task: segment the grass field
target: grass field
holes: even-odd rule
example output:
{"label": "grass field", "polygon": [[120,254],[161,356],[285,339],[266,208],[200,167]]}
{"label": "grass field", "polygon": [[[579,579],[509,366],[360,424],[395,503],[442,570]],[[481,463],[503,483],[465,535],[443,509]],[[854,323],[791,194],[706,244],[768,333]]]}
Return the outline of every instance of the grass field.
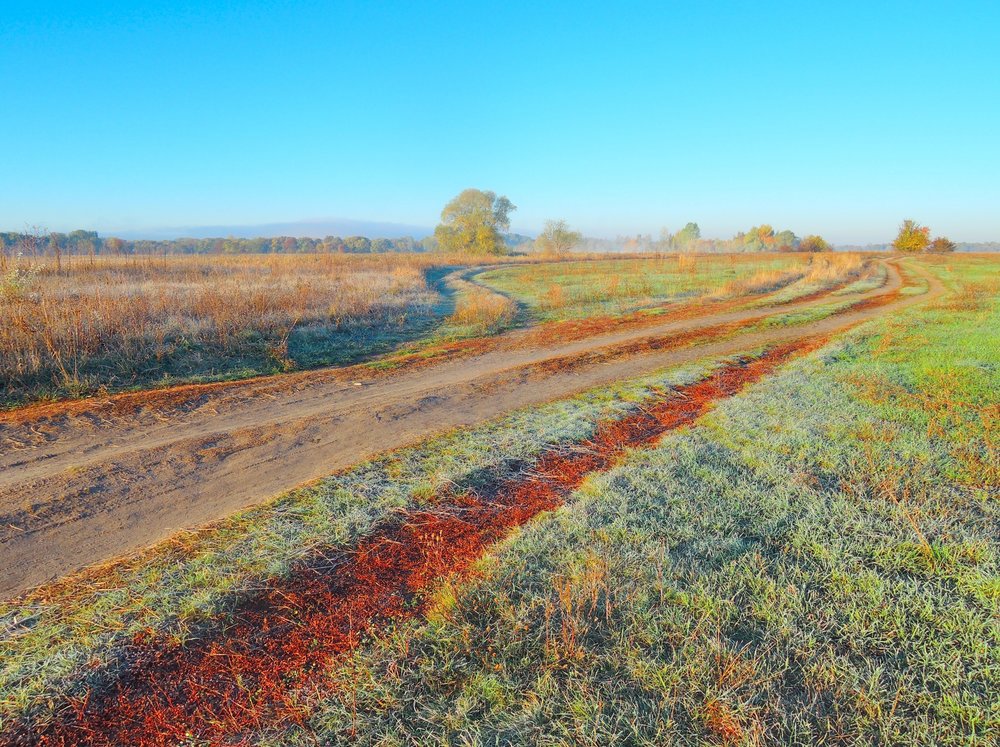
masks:
{"label": "grass field", "polygon": [[[624,451],[560,499],[563,504],[514,530],[461,573],[423,578],[396,615],[351,633],[347,653],[330,658],[306,646],[302,665],[267,685],[249,661],[239,706],[252,715],[224,714],[186,743],[212,744],[212,730],[240,723],[239,739],[258,744],[990,744],[1000,726],[1000,515],[1000,433],[1000,259],[957,257],[915,259],[944,281],[950,292],[940,300],[871,322],[791,361],[654,445]],[[710,359],[530,410],[393,453],[123,561],[89,571],[0,606],[0,735],[27,723],[37,730],[69,720],[144,662],[171,659],[224,639],[272,590],[288,596],[259,635],[274,625],[278,641],[319,634],[293,600],[300,581],[326,577],[386,526],[413,516],[429,523],[452,503],[547,475],[545,467],[595,448],[610,426],[685,398],[714,371],[737,370],[766,351],[747,350],[742,361]],[[764,284],[792,297],[853,277],[855,293],[880,281],[841,267],[801,267],[802,259],[764,267],[714,258],[697,272],[673,264],[659,276],[646,265],[628,266],[632,278],[652,277],[642,292],[581,294],[581,277],[606,272],[606,266],[527,266],[488,271],[475,278],[515,298],[533,318],[552,321],[578,314],[622,313],[689,294],[730,296]],[[135,689],[123,691],[138,729],[170,716],[183,734],[183,710],[158,712],[156,695]],[[544,305],[551,286],[573,301],[557,308]],[[843,302],[836,297],[815,314],[833,313]],[[280,684],[281,703],[266,701]]]}
{"label": "grass field", "polygon": [[[33,401],[202,381],[217,381],[356,362],[396,351],[423,348],[441,341],[496,334],[515,326],[541,321],[627,311],[715,293],[738,297],[801,281],[812,269],[802,257],[697,258],[536,264],[532,257],[497,260],[516,263],[508,269],[478,274],[474,282],[448,274],[459,266],[476,266],[469,259],[425,254],[279,255],[63,258],[58,270],[53,261],[13,261],[0,282],[0,407],[10,408]],[[840,260],[829,279],[857,271],[856,261]]]}
{"label": "grass field", "polygon": [[1000,261],[956,260],[933,267],[956,291],[946,302],[859,330],[725,403],[689,431],[667,436],[656,450],[637,453],[614,470],[588,482],[565,508],[534,523],[481,563],[473,583],[439,593],[429,623],[400,630],[357,654],[339,680],[346,697],[326,699],[311,725],[329,738],[362,735],[361,743],[560,743],[991,744],[1000,727],[1000,623],[998,426],[1000,422]]}
{"label": "grass field", "polygon": [[352,360],[387,350],[426,331],[440,314],[441,296],[428,284],[428,273],[448,262],[415,255],[346,256],[342,255],[258,255],[250,257],[199,257],[71,258],[58,273],[52,263],[21,264],[0,278],[0,377],[4,383],[0,403],[9,406],[37,398],[86,395],[106,389],[140,388],[180,381],[226,379]]}
{"label": "grass field", "polygon": [[855,254],[821,256],[786,254],[765,255],[677,255],[639,261],[626,260],[597,263],[585,261],[505,267],[481,272],[477,277],[481,282],[509,295],[523,305],[533,319],[551,321],[599,315],[614,315],[699,298],[730,298],[784,289],[784,299],[789,300],[861,273],[863,259]]}

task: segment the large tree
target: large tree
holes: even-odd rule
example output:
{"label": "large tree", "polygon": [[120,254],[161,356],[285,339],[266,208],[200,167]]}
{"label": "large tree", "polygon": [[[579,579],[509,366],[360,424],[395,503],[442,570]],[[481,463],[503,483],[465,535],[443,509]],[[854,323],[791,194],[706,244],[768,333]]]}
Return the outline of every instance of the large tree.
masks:
{"label": "large tree", "polygon": [[929,228],[920,225],[913,220],[907,219],[901,224],[898,235],[892,245],[893,248],[898,251],[911,253],[925,251],[930,243],[929,234]]}
{"label": "large tree", "polygon": [[509,213],[517,209],[506,196],[497,196],[494,192],[475,189],[466,189],[446,205],[441,214],[441,222],[435,230],[434,235],[440,249],[445,252],[465,254],[504,254],[508,250],[501,234],[509,229]]}
{"label": "large tree", "polygon": [[764,224],[752,227],[749,232],[747,246],[754,251],[768,251],[774,248],[775,240],[775,229],[769,224]]}
{"label": "large tree", "polygon": [[546,222],[545,226],[541,234],[536,238],[536,246],[542,253],[560,256],[567,253],[582,240],[582,235],[578,232],[570,230],[565,220],[551,220]]}
{"label": "large tree", "polygon": [[347,252],[354,253],[367,253],[371,251],[371,241],[367,237],[359,236],[351,236],[344,239],[344,244]]}
{"label": "large tree", "polygon": [[799,245],[799,241],[795,234],[791,231],[786,229],[778,232],[774,235],[772,248],[782,251],[791,251],[797,249]]}

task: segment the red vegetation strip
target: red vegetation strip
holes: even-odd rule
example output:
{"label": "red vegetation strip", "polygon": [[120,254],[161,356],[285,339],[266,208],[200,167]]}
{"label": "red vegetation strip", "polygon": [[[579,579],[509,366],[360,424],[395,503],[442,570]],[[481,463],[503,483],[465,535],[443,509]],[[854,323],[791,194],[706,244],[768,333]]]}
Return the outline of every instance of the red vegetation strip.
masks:
{"label": "red vegetation strip", "polygon": [[662,337],[647,337],[606,347],[589,350],[580,353],[549,359],[532,365],[536,371],[546,374],[554,374],[582,366],[608,362],[639,354],[644,354],[667,349],[676,349],[707,340],[719,340],[753,324],[757,320],[742,320],[684,332]]}
{"label": "red vegetation strip", "polygon": [[250,741],[254,731],[308,719],[307,707],[295,704],[295,693],[306,696],[322,683],[328,667],[385,623],[417,617],[426,611],[429,595],[440,578],[465,571],[492,544],[539,513],[556,508],[589,474],[610,468],[627,449],[653,444],[666,432],[693,422],[719,399],[733,395],[797,353],[816,348],[821,342],[799,342],[774,348],[760,358],[724,367],[702,381],[668,392],[652,406],[624,418],[601,423],[590,442],[546,453],[528,474],[503,482],[485,494],[444,495],[432,510],[411,510],[399,521],[381,526],[353,552],[331,551],[329,555],[318,554],[292,574],[244,600],[221,626],[184,645],[169,643],[160,633],[136,638],[128,655],[129,663],[105,690],[69,704],[60,720],[44,725],[23,724],[0,743],[58,745],[168,745],[192,737],[214,744],[241,744]]}
{"label": "red vegetation strip", "polygon": [[[856,313],[884,306],[897,301],[901,296],[901,289],[897,289],[892,292],[858,301],[845,308],[841,313],[848,312]],[[910,287],[908,284],[903,287]]]}

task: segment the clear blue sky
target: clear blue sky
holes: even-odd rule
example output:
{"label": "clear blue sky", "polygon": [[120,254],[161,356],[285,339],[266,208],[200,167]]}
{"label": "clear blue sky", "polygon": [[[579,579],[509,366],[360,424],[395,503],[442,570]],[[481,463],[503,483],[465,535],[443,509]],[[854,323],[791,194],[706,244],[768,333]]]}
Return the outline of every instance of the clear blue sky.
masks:
{"label": "clear blue sky", "polygon": [[1000,240],[1000,2],[979,2],[793,2],[506,3],[149,1],[49,2],[6,0],[0,6],[0,166],[0,230],[39,224],[54,230],[245,224],[339,217],[434,225],[444,201],[468,185],[505,193],[519,206],[513,227],[534,230],[548,217],[563,217],[590,235],[656,231],[696,219],[707,236],[724,236],[760,222],[841,241],[886,241],[903,217],[912,217],[958,240]]}

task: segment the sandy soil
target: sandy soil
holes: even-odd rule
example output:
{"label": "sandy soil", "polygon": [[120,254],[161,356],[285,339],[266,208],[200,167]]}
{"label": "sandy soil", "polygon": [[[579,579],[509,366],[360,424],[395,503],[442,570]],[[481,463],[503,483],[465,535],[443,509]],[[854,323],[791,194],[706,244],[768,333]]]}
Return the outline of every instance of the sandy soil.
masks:
{"label": "sandy soil", "polygon": [[[774,309],[732,310],[640,328],[605,333],[581,340],[503,346],[466,358],[450,359],[367,380],[351,381],[344,370],[319,371],[201,387],[183,387],[145,400],[132,395],[35,408],[0,420],[0,597],[6,597],[73,571],[152,544],[184,528],[201,525],[377,454],[455,427],[475,424],[521,407],[536,405],[599,385],[710,356],[733,354],[753,347],[833,333],[944,292],[939,283],[928,275],[930,294],[899,297],[902,278],[891,262],[886,285],[856,298],[869,302],[814,323],[718,338],[711,335],[719,326],[731,330],[777,311],[801,310],[830,300],[816,297]],[[706,339],[692,345],[699,330]]]}

